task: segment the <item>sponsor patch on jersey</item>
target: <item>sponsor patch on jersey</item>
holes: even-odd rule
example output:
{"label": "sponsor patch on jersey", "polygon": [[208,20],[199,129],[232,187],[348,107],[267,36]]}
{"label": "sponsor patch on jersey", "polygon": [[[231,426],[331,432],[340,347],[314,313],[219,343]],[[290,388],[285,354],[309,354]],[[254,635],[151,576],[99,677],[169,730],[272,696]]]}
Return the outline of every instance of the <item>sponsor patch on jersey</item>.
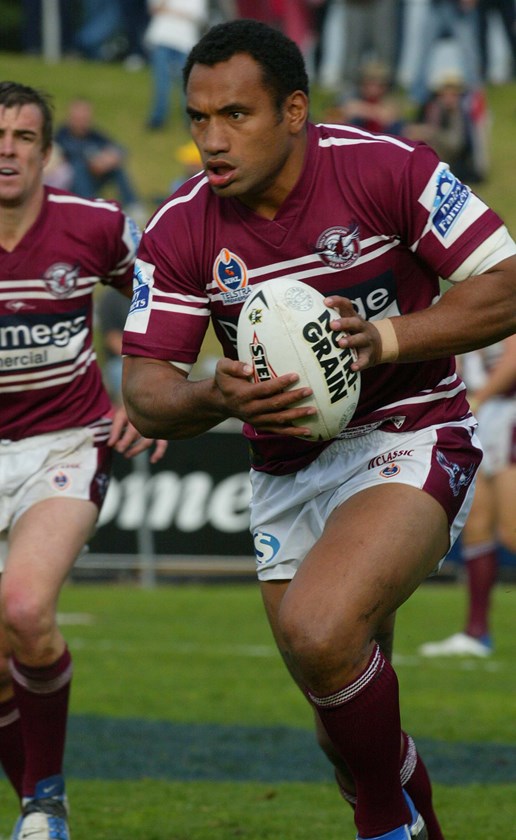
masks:
{"label": "sponsor patch on jersey", "polygon": [[475,472],[475,465],[471,464],[466,468],[454,462],[450,462],[440,450],[437,450],[437,460],[440,466],[447,472],[449,479],[449,484],[454,497],[458,496],[462,489],[466,487],[471,481]]}
{"label": "sponsor patch on jersey", "polygon": [[445,239],[467,204],[470,197],[470,190],[452,174],[449,170],[443,169],[438,174],[436,189],[432,212],[432,224],[439,235]]}
{"label": "sponsor patch on jersey", "polygon": [[213,270],[213,276],[215,281],[221,292],[222,301],[224,305],[228,305],[240,303],[246,300],[252,289],[248,285],[248,273],[247,268],[243,260],[226,248],[222,248],[214,263]]}
{"label": "sponsor patch on jersey", "polygon": [[135,288],[131,301],[129,312],[129,314],[148,308],[150,300],[150,287],[147,285],[142,285]]}
{"label": "sponsor patch on jersey", "polygon": [[253,535],[255,555],[257,565],[263,566],[271,563],[278,553],[280,546],[280,542],[274,535],[260,531],[256,531]]}
{"label": "sponsor patch on jersey", "polygon": [[360,255],[361,251],[358,222],[353,220],[348,227],[342,227],[338,226],[329,228],[323,231],[320,235],[316,243],[316,252],[323,262],[330,267],[337,269],[341,269],[349,267],[357,260]]}
{"label": "sponsor patch on jersey", "polygon": [[152,296],[152,292],[154,284],[154,265],[141,260],[137,260],[135,266],[133,281],[133,293],[125,328],[129,331],[144,334],[147,330],[151,308]]}
{"label": "sponsor patch on jersey", "polygon": [[65,263],[55,263],[46,270],[43,277],[47,289],[54,297],[61,298],[69,296],[76,288],[79,274],[79,266],[75,266]]}

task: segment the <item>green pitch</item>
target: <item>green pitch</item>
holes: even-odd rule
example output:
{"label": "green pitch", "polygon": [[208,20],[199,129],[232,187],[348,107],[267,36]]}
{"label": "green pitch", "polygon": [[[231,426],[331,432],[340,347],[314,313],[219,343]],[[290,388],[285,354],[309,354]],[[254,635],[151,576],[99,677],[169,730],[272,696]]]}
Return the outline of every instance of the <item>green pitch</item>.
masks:
{"label": "green pitch", "polygon": [[[310,709],[285,672],[266,624],[257,585],[167,585],[150,591],[121,585],[68,585],[59,604],[63,628],[74,657],[75,673],[66,761],[71,808],[72,840],[229,840],[240,837],[244,840],[341,840],[355,836],[351,812],[333,786],[331,769],[316,747],[312,733]],[[516,677],[513,665],[514,587],[501,583],[496,592],[493,622],[496,650],[490,660],[422,660],[416,653],[421,642],[442,637],[460,628],[465,596],[460,585],[424,585],[398,615],[395,665],[400,678],[404,727],[415,737],[435,781],[435,798],[447,840],[493,840],[513,836],[516,771],[515,715]],[[6,782],[0,781],[0,839],[8,838],[16,812],[15,798]]]}

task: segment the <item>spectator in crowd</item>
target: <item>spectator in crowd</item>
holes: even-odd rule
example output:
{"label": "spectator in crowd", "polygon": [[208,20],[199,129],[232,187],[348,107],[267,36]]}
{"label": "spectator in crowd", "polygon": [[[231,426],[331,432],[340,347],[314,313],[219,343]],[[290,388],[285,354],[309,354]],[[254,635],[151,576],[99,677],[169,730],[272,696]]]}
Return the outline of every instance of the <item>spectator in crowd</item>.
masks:
{"label": "spectator in crowd", "polygon": [[44,184],[55,187],[59,189],[70,190],[72,185],[74,175],[72,167],[64,155],[58,144],[54,142],[52,146],[49,158],[44,170]]}
{"label": "spectator in crowd", "polygon": [[444,35],[451,36],[456,40],[458,47],[459,68],[469,89],[474,90],[480,87],[481,78],[478,33],[478,0],[429,0],[425,13],[422,17],[420,39],[421,47],[417,54],[418,59],[414,72],[410,93],[411,98],[416,104],[424,105],[431,94],[431,80],[429,76],[432,57],[432,49]]}
{"label": "spectator in crowd", "polygon": [[420,653],[427,657],[465,655],[484,657],[491,655],[493,644],[490,623],[491,598],[498,571],[498,546],[515,556],[516,548],[516,335],[484,349],[467,354],[461,358],[462,375],[470,393],[470,403],[477,415],[479,423],[478,433],[484,448],[484,457],[477,479],[473,504],[462,534],[462,549],[467,579],[467,610],[463,631],[437,642],[430,642],[421,646]]}
{"label": "spectator in crowd", "polygon": [[129,301],[114,289],[108,287],[100,294],[95,311],[97,317],[101,343],[103,353],[102,368],[104,382],[113,403],[117,405],[121,404],[121,388],[122,360],[121,356],[123,331],[129,308]]}
{"label": "spectator in crowd", "polygon": [[[35,54],[40,54],[42,50],[43,16],[43,3],[39,0],[22,0],[21,6],[22,10],[22,46],[25,52]],[[75,46],[75,33],[80,11],[80,0],[58,0],[57,10],[60,33],[60,40],[59,47],[64,54],[73,53]]]}
{"label": "spectator in crowd", "polygon": [[327,121],[357,126],[368,131],[397,135],[403,132],[404,120],[401,102],[393,95],[390,74],[387,66],[379,62],[372,61],[365,64],[361,69],[356,93],[345,97],[343,101],[327,113]]}
{"label": "spectator in crowd", "polygon": [[166,123],[170,110],[170,104],[174,89],[178,90],[181,96],[181,71],[188,52],[198,39],[203,26],[207,25],[209,18],[209,6],[207,0],[148,0],[148,8],[151,18],[149,25],[145,33],[144,42],[149,53],[153,82],[153,94],[151,108],[146,127],[153,130],[162,128]]}
{"label": "spectator in crowd", "polygon": [[139,70],[146,64],[146,55],[143,43],[143,36],[149,22],[149,15],[147,5],[147,0],[123,0],[121,7],[122,15],[122,34],[125,40],[123,60],[125,68],[129,70]]}
{"label": "spectator in crowd", "polygon": [[117,57],[116,50],[113,50],[112,41],[120,29],[122,18],[121,0],[81,0],[81,24],[75,36],[75,45],[86,58],[93,60],[108,60]]}
{"label": "spectator in crowd", "polygon": [[[0,512],[0,762],[20,801],[20,812],[11,840],[69,840],[68,813],[63,766],[73,659],[57,622],[56,610],[60,589],[94,527],[107,490],[113,448],[129,457],[147,449],[153,441],[144,440],[129,423],[123,407],[114,412],[102,382],[92,343],[92,295],[98,283],[111,284],[127,297],[131,295],[135,251],[139,237],[135,225],[114,202],[82,200],[69,193],[43,185],[43,174],[52,144],[52,112],[49,97],[31,87],[8,81],[0,83],[0,277],[4,291],[0,305],[2,364],[0,368],[2,505]],[[160,442],[151,458],[156,461],[164,452],[165,442]]]}
{"label": "spectator in crowd", "polygon": [[324,58],[325,40],[325,29],[327,22],[329,12],[334,0],[316,0],[312,2],[313,28],[313,55],[312,57],[314,80],[320,80],[321,70]]}
{"label": "spectator in crowd", "polygon": [[483,89],[469,90],[462,75],[456,72],[446,72],[437,80],[432,94],[428,101],[420,110],[419,120],[405,126],[404,133],[408,138],[425,142],[432,146],[442,160],[446,161],[461,180],[471,184],[479,183],[486,178],[488,171],[488,154],[489,116]]}
{"label": "spectator in crowd", "polygon": [[478,31],[480,56],[481,76],[484,81],[488,80],[490,58],[489,49],[489,38],[491,30],[490,25],[492,20],[496,15],[500,20],[509,46],[511,57],[510,77],[514,77],[516,73],[516,6],[514,0],[478,0],[478,8],[479,24]]}
{"label": "spectator in crowd", "polygon": [[193,141],[189,141],[179,147],[176,151],[175,156],[177,161],[181,166],[181,174],[171,182],[169,191],[171,194],[188,179],[199,173],[202,168],[202,162],[197,147]]}
{"label": "spectator in crowd", "polygon": [[397,0],[344,0],[345,8],[345,35],[344,81],[347,86],[353,86],[358,83],[362,64],[372,59],[382,62],[388,69],[390,77],[394,79],[397,50],[397,41],[399,6]]}
{"label": "spectator in crowd", "polygon": [[100,197],[109,188],[112,194],[107,197],[117,198],[130,215],[139,223],[145,222],[145,213],[126,168],[127,156],[125,149],[110,137],[95,126],[93,105],[91,101],[85,98],[80,97],[70,101],[66,122],[57,129],[55,140],[73,170],[71,189],[75,194],[87,198]]}

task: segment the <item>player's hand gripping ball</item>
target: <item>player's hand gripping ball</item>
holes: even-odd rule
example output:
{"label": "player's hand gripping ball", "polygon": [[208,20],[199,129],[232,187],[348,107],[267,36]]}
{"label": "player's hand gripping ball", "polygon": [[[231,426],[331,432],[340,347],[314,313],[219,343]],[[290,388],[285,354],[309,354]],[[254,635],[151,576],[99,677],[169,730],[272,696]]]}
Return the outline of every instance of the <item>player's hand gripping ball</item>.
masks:
{"label": "player's hand gripping ball", "polygon": [[259,382],[292,372],[299,374],[299,380],[292,388],[310,387],[314,393],[300,403],[317,407],[317,414],[299,419],[294,423],[312,429],[312,434],[303,438],[309,440],[327,440],[336,436],[348,425],[354,414],[360,394],[360,373],[351,369],[351,364],[357,359],[354,349],[339,347],[338,338],[343,334],[330,329],[329,323],[340,315],[337,310],[326,307],[323,294],[304,283],[290,278],[276,278],[257,285],[242,308],[238,321],[237,346],[239,359],[252,365],[254,381]]}

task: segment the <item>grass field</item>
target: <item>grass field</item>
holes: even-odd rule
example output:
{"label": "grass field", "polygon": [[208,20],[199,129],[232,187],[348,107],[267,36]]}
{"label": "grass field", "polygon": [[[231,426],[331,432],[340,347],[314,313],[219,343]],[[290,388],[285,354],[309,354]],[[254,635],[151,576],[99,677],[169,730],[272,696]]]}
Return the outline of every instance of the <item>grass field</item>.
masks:
{"label": "grass field", "polygon": [[[66,763],[72,810],[72,840],[232,840],[278,840],[339,840],[355,836],[351,814],[334,789],[330,768],[314,744],[309,707],[288,678],[266,626],[256,584],[172,585],[146,590],[119,585],[68,585],[59,604],[63,625],[74,658],[75,672]],[[456,584],[427,584],[399,611],[395,662],[400,681],[404,727],[415,737],[435,780],[435,797],[447,840],[497,840],[514,836],[514,803],[516,772],[514,634],[514,585],[501,583],[496,591],[493,621],[496,651],[490,660],[423,660],[416,654],[419,643],[456,631],[462,618],[464,593]],[[0,838],[7,838],[15,815],[16,802],[6,782],[0,782]]]}

